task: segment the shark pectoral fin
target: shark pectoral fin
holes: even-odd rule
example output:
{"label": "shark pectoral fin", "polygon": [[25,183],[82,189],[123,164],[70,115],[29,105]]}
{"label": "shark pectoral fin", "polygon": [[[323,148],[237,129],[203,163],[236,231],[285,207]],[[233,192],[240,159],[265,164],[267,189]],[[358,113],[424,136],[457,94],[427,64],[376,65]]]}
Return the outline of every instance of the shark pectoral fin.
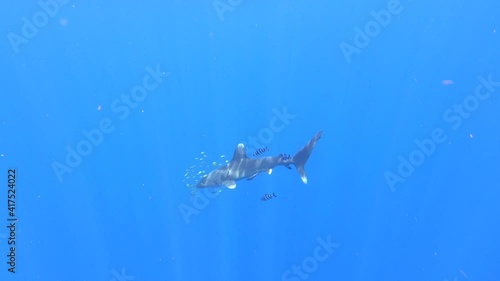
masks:
{"label": "shark pectoral fin", "polygon": [[251,180],[257,176],[259,174],[257,173],[253,175],[248,178],[247,179],[247,180]]}
{"label": "shark pectoral fin", "polygon": [[269,169],[268,172],[269,175],[273,174],[272,173],[272,169]]}
{"label": "shark pectoral fin", "polygon": [[307,176],[305,171],[303,167],[297,167],[297,170],[304,184],[307,184]]}
{"label": "shark pectoral fin", "polygon": [[224,182],[224,185],[230,189],[232,189],[236,188],[236,182],[232,180]]}

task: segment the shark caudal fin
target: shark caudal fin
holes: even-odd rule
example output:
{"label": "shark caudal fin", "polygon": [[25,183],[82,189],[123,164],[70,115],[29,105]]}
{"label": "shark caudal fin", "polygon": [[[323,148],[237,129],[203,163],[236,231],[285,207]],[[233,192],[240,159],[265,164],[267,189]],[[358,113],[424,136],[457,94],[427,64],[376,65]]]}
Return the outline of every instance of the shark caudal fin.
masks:
{"label": "shark caudal fin", "polygon": [[322,130],[320,130],[308,143],[293,156],[293,163],[295,166],[304,184],[307,184],[307,176],[304,168],[306,163],[310,156],[318,140],[321,138],[322,134]]}

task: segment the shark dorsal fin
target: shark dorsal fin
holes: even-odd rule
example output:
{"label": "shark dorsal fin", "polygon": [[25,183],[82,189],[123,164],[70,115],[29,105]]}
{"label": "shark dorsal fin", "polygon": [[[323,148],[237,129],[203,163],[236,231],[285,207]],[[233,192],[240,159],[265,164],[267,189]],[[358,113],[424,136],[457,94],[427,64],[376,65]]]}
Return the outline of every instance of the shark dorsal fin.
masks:
{"label": "shark dorsal fin", "polygon": [[234,152],[233,157],[231,161],[231,162],[238,161],[245,158],[248,158],[246,153],[246,149],[243,143],[239,143],[241,144],[238,144]]}

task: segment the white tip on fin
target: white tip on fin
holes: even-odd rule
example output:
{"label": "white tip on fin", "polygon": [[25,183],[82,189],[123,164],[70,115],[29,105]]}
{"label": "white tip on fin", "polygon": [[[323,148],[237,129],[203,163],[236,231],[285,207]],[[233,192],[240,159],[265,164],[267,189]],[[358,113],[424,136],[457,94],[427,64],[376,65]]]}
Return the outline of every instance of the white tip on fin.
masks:
{"label": "white tip on fin", "polygon": [[272,173],[272,169],[269,169],[268,172],[269,175],[273,174]]}
{"label": "white tip on fin", "polygon": [[307,176],[303,167],[297,167],[297,170],[304,184],[307,184]]}
{"label": "white tip on fin", "polygon": [[223,184],[226,186],[230,189],[232,189],[236,188],[236,182],[231,180],[232,181],[227,181]]}
{"label": "white tip on fin", "polygon": [[301,176],[301,178],[304,184],[307,184],[307,176],[303,175],[305,176]]}

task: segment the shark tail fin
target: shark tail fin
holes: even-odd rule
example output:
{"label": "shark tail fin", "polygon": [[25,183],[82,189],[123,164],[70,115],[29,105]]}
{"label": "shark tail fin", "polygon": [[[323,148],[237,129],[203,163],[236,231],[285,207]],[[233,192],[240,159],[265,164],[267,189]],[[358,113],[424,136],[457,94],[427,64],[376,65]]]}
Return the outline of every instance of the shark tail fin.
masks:
{"label": "shark tail fin", "polygon": [[321,138],[322,134],[322,130],[320,130],[308,143],[293,156],[293,163],[295,166],[304,184],[307,184],[307,176],[305,170],[305,165],[311,154],[318,140]]}

